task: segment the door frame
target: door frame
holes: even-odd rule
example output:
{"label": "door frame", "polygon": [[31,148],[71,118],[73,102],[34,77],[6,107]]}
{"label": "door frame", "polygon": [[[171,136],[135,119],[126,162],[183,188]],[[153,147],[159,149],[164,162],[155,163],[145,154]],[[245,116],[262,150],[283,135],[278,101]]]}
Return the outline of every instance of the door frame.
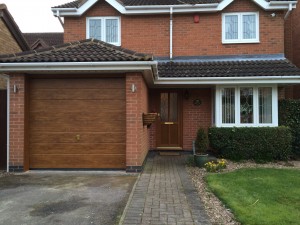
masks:
{"label": "door frame", "polygon": [[183,90],[179,89],[155,89],[155,106],[157,110],[158,113],[160,113],[160,94],[165,92],[169,93],[173,92],[178,94],[178,124],[179,122],[178,131],[178,140],[179,142],[178,147],[165,147],[159,146],[160,130],[160,119],[156,121],[156,127],[155,134],[156,132],[155,145],[157,150],[183,150],[183,107],[182,109],[183,103]]}

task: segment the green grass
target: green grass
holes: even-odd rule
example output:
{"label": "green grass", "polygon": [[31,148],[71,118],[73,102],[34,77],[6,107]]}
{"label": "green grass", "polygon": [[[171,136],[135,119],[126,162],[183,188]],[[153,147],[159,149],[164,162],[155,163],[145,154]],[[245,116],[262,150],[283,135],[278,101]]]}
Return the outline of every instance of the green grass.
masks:
{"label": "green grass", "polygon": [[300,224],[300,170],[292,169],[282,169],[261,168],[257,169],[242,169],[229,173],[209,174],[206,178],[206,180],[210,189],[225,205],[231,209],[238,221],[245,225],[293,225]]}

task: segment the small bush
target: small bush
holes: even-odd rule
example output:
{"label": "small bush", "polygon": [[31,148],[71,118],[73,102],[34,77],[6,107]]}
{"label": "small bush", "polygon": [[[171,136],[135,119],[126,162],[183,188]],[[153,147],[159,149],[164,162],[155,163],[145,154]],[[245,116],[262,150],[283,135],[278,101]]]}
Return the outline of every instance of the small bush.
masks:
{"label": "small bush", "polygon": [[209,145],[209,142],[207,134],[203,128],[199,128],[197,134],[195,144],[196,149],[196,153],[206,153]]}
{"label": "small bush", "polygon": [[296,156],[300,156],[300,100],[295,100],[288,99],[284,100],[280,100],[279,103],[279,125],[286,126],[290,127],[294,139],[292,144],[293,148],[293,154]]}
{"label": "small bush", "polygon": [[204,166],[207,172],[218,172],[226,168],[227,164],[227,161],[223,159],[219,160],[217,162],[213,161],[206,163]]}
{"label": "small bush", "polygon": [[254,160],[257,162],[261,162],[277,160],[287,160],[291,154],[291,150],[292,136],[290,129],[286,127],[268,127],[252,128],[246,127],[248,128],[209,128],[209,139],[211,147],[222,157],[238,161],[241,160]]}

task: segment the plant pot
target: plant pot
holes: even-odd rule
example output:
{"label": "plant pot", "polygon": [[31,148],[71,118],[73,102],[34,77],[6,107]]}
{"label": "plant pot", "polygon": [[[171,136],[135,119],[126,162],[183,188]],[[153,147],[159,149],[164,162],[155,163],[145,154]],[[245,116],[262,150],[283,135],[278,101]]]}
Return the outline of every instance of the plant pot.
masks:
{"label": "plant pot", "polygon": [[204,167],[205,162],[206,163],[209,162],[209,155],[207,154],[195,154],[194,156],[194,160],[197,167]]}

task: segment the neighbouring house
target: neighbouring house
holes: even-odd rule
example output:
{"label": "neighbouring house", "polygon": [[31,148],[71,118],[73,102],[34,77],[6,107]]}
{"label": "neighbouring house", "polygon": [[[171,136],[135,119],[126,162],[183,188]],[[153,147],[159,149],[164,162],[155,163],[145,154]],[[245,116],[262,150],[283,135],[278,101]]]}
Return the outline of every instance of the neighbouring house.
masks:
{"label": "neighbouring house", "polygon": [[34,50],[40,49],[52,46],[59,45],[63,44],[63,38],[64,34],[60,32],[53,32],[51,33],[23,33],[24,36],[30,46],[31,49]]}
{"label": "neighbouring house", "polygon": [[[223,127],[246,126],[256,127],[269,126],[278,126],[278,99],[285,98],[285,88],[300,83],[300,69],[284,57],[284,21],[295,8],[297,1],[243,0],[189,0],[185,1],[171,0],[87,0],[73,2],[52,8],[53,14],[59,18],[64,17],[64,44],[39,50],[0,56],[0,71],[9,75],[11,87],[15,84],[17,89],[10,97],[11,124],[14,128],[10,132],[10,151],[9,165],[11,170],[85,168],[83,169],[116,168],[131,171],[141,171],[148,150],[191,150],[193,140],[199,127],[207,128],[211,126]],[[159,118],[150,126],[145,121],[149,113],[159,113]]]}
{"label": "neighbouring house", "polygon": [[[290,15],[285,22],[285,54],[288,59],[298,67],[300,68],[300,22],[299,24],[300,18],[300,9],[299,5],[296,9],[292,10],[291,14]],[[286,97],[289,98],[296,99],[300,99],[300,85],[294,85],[287,88],[286,89]]]}
{"label": "neighbouring house", "polygon": [[[5,4],[0,4],[0,54],[5,54],[23,51],[29,50],[29,47],[20,30],[13,18],[9,12]],[[7,169],[7,77],[0,73],[0,170]]]}

